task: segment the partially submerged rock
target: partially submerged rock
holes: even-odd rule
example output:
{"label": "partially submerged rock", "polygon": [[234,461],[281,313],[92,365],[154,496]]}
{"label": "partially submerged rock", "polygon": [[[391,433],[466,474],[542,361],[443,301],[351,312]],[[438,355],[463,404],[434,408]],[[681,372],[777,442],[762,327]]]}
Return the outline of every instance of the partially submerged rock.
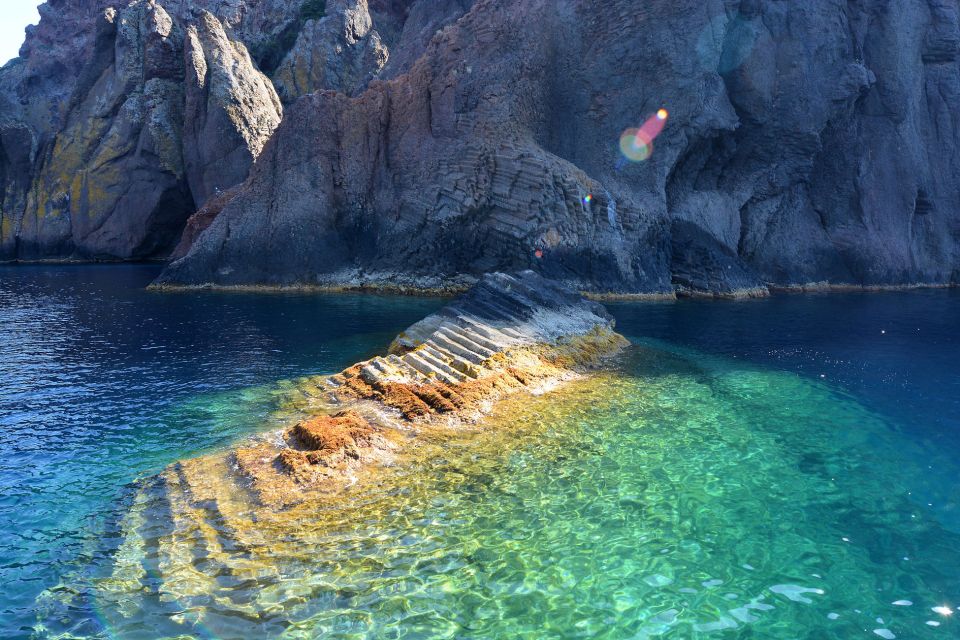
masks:
{"label": "partially submerged rock", "polygon": [[[261,507],[281,508],[296,504],[317,493],[332,492],[354,481],[360,472],[374,463],[389,463],[396,452],[425,430],[448,429],[474,423],[491,409],[496,400],[517,392],[540,393],[576,376],[619,351],[628,342],[614,331],[614,321],[601,305],[529,271],[517,275],[491,274],[450,305],[410,327],[392,343],[389,354],[361,362],[335,375],[305,379],[297,389],[307,398],[305,416],[295,424],[220,456],[226,462],[216,467],[228,471],[219,491],[241,490]],[[178,464],[166,472],[189,482],[190,462]],[[208,469],[210,465],[192,463],[197,469]]]}

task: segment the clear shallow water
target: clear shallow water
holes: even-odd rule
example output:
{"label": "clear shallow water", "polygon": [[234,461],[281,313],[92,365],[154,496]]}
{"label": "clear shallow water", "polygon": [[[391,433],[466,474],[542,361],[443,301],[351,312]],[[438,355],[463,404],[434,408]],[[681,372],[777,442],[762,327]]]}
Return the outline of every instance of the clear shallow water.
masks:
{"label": "clear shallow water", "polygon": [[[63,355],[32,378],[48,385],[69,371],[79,392],[33,398],[46,413],[19,410],[18,386],[0,386],[4,495],[26,495],[1,507],[5,594],[0,595],[6,625],[38,626],[40,637],[191,638],[432,637],[783,638],[960,637],[957,621],[931,611],[931,606],[960,604],[960,459],[957,423],[960,297],[951,292],[780,298],[762,302],[611,305],[623,332],[639,342],[617,372],[577,383],[560,393],[505,403],[484,430],[427,437],[398,467],[354,488],[342,505],[317,505],[229,530],[226,521],[212,528],[228,553],[205,565],[192,556],[210,531],[179,521],[171,528],[163,493],[149,482],[124,486],[176,458],[222,445],[257,427],[278,405],[282,387],[269,381],[338,368],[384,345],[396,329],[440,303],[375,299],[143,294],[108,280],[99,289],[104,300],[131,297],[134,309],[120,321],[119,353],[92,362],[132,359],[152,304],[165,305],[168,333],[153,337],[165,352],[185,343],[173,360],[208,363],[177,368],[161,358],[130,368],[108,393],[101,388],[111,376],[87,374]],[[332,307],[382,303],[383,333],[349,325]],[[27,350],[5,336],[4,350],[22,348],[5,379],[38,360],[42,339]],[[98,271],[77,270],[70,299],[83,299]],[[197,306],[219,330],[195,341]],[[86,421],[87,441],[69,437],[79,413]],[[84,352],[84,341],[61,343],[61,354]],[[41,505],[47,510],[47,528],[29,524]],[[52,447],[59,463],[41,467],[43,447]],[[50,423],[69,433],[42,440]],[[46,301],[56,303],[58,285],[46,283]],[[29,331],[46,335],[42,312]],[[88,309],[88,323],[113,325]],[[317,317],[340,318],[313,331]],[[72,340],[66,315],[59,340]],[[0,290],[13,294],[5,271]],[[112,394],[126,400],[103,407]]]}

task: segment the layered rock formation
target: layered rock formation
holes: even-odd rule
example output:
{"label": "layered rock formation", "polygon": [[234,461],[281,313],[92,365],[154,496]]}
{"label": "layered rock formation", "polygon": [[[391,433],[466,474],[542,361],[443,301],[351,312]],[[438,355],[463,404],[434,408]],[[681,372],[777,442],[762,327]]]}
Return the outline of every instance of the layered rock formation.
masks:
{"label": "layered rock formation", "polygon": [[[122,511],[99,541],[110,550],[95,552],[106,563],[67,578],[44,597],[41,616],[55,632],[71,618],[56,613],[97,603],[99,628],[174,639],[214,629],[217,637],[271,637],[299,629],[315,636],[357,629],[344,606],[331,606],[325,587],[339,599],[359,597],[354,575],[340,583],[340,570],[352,565],[359,549],[405,530],[390,524],[399,520],[433,518],[434,509],[446,511],[454,494],[432,489],[436,475],[452,480],[467,496],[496,489],[484,478],[526,465],[531,457],[561,455],[594,462],[593,440],[589,437],[539,451],[535,441],[557,427],[555,420],[512,422],[519,404],[563,381],[603,384],[613,373],[604,360],[625,345],[604,308],[530,272],[515,276],[489,275],[464,297],[401,333],[386,356],[374,358],[340,373],[278,385],[279,412],[265,421],[271,432],[222,452],[183,460],[133,484]],[[430,555],[403,533],[403,554],[417,548],[418,563],[460,563],[477,546]],[[390,556],[374,552],[366,555],[374,565],[369,577],[379,579],[393,570]],[[573,390],[562,398],[575,411],[582,396]],[[391,634],[389,628],[363,630],[373,638]],[[329,614],[336,627],[322,626],[314,616]],[[63,632],[77,635],[86,631],[78,626]]]}
{"label": "layered rock formation", "polygon": [[392,343],[389,354],[356,364],[335,376],[320,376],[300,381],[288,402],[300,408],[297,422],[226,454],[226,461],[218,466],[233,470],[221,479],[225,490],[252,492],[263,507],[278,508],[302,502],[316,493],[340,489],[370,464],[387,462],[425,430],[447,429],[478,421],[498,399],[519,392],[543,392],[623,349],[628,342],[613,331],[613,320],[602,307],[529,271],[515,276],[496,274],[486,276],[458,300],[406,330]]}
{"label": "layered rock formation", "polygon": [[[171,264],[162,283],[373,284],[385,282],[439,286],[492,269],[529,267],[587,290],[624,293],[686,291],[763,293],[767,286],[824,282],[866,285],[957,282],[958,258],[957,116],[950,107],[960,87],[957,53],[957,3],[940,1],[903,4],[880,2],[604,2],[477,2],[456,23],[435,34],[428,49],[408,73],[354,97],[324,92],[294,103],[248,184],[182,261]],[[622,130],[639,124],[660,105],[669,108],[671,117],[646,163],[628,163],[615,149]]]}
{"label": "layered rock formation", "polygon": [[[769,286],[954,284],[960,279],[960,124],[955,107],[960,90],[958,0],[779,2],[756,0],[562,0],[370,0],[330,0],[322,18],[317,4],[290,0],[165,2],[182,34],[200,23],[187,7],[210,9],[228,37],[245,42],[285,103],[284,118],[236,194],[215,217],[208,208],[159,282],[166,285],[464,286],[486,271],[530,268],[585,290],[618,293],[764,293]],[[23,257],[40,225],[30,221],[41,195],[49,210],[68,210],[84,234],[84,216],[106,216],[96,205],[66,208],[65,189],[37,158],[56,156],[35,125],[40,108],[0,107],[5,257]],[[70,19],[59,0],[28,39],[26,60],[4,68],[0,87],[19,77],[19,96],[55,95],[46,78],[64,74],[39,60],[34,48],[56,25],[70,43],[92,38],[76,14],[95,13],[106,3],[76,0]],[[163,180],[130,219],[162,197],[199,208],[212,187],[225,190],[243,178],[245,164],[217,169],[216,151],[199,155],[199,182],[163,165]],[[671,113],[647,160],[628,161],[616,147],[623,131],[639,126],[661,106]],[[269,86],[248,81],[250,107],[276,112]],[[60,255],[77,243],[62,223],[62,243],[47,243],[47,255]],[[245,157],[256,155],[241,126]],[[177,98],[150,99],[161,110]],[[163,157],[151,147],[149,171]],[[81,107],[73,121],[89,117]]]}

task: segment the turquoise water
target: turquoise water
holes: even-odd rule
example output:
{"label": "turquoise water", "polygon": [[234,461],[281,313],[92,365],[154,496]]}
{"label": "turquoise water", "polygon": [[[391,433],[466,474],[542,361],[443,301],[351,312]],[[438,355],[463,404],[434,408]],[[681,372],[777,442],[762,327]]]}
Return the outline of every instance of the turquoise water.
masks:
{"label": "turquoise water", "polygon": [[[392,333],[442,302],[385,298],[155,294],[138,291],[150,268],[0,271],[0,303],[5,327],[0,395],[2,501],[0,508],[3,637],[196,638],[960,638],[957,618],[932,609],[960,605],[960,352],[960,297],[954,292],[779,297],[767,301],[611,305],[622,331],[637,344],[613,372],[574,383],[556,394],[504,402],[484,428],[426,438],[399,465],[354,488],[337,504],[314,505],[232,528],[227,517],[204,530],[173,517],[168,493],[148,477],[176,458],[216,449],[262,426],[283,396],[278,380],[340,368],[387,344]],[[203,545],[211,527],[226,552],[207,558]]]}

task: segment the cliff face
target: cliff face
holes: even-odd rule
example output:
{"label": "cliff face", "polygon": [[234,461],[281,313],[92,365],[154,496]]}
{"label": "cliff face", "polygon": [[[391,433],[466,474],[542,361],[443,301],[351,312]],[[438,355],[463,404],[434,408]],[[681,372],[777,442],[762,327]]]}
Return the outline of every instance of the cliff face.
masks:
{"label": "cliff face", "polygon": [[[11,258],[88,251],[87,219],[123,240],[115,255],[132,256],[129,228],[145,232],[139,247],[164,245],[143,224],[172,229],[216,192],[249,178],[195,221],[160,284],[390,284],[440,286],[468,281],[487,271],[529,268],[583,289],[623,293],[689,291],[762,293],[767,286],[822,282],[867,285],[959,282],[960,278],[960,38],[959,0],[825,0],[818,2],[743,0],[427,0],[330,1],[321,19],[316,6],[297,2],[166,1],[171,33],[150,39],[149,15],[164,1],[134,2],[119,11],[143,14],[142,44],[112,51],[146,51],[154,39],[173,51],[197,51],[190,38],[223,29],[207,40],[255,54],[205,55],[215,66],[243,67],[221,101],[198,100],[193,57],[175,56],[187,81],[116,86],[77,81],[73,99],[56,102],[63,122],[43,130],[36,94],[53,101],[53,63],[34,49],[54,24],[66,43],[88,42],[95,30],[76,17],[106,10],[91,0],[59,1],[75,9],[48,8],[39,28],[28,37],[26,59],[3,68],[0,84],[12,107],[0,103],[0,183],[4,184],[2,255]],[[134,152],[105,151],[107,169],[129,162],[102,183],[137,197],[94,202],[71,184],[101,170],[88,124],[99,107],[104,126],[141,131]],[[661,107],[670,112],[653,144],[618,149],[623,131],[639,128]],[[103,103],[113,94],[145,96],[135,118]],[[166,139],[149,128],[157,121],[180,123]],[[185,7],[210,9],[208,20]]]}
{"label": "cliff face", "polygon": [[[3,187],[0,256],[7,258],[143,258],[167,251],[179,237],[187,216],[211,194],[211,183],[223,178],[229,186],[244,178],[255,156],[280,120],[281,106],[271,83],[255,69],[243,44],[227,39],[222,22],[205,11],[187,28],[156,1],[133,2],[119,9],[87,2],[46,4],[40,27],[28,37],[23,59],[4,67],[0,83],[6,100],[0,112],[0,183]],[[67,26],[74,30],[74,40],[58,41]],[[212,163],[217,163],[216,178],[207,177]]]}

